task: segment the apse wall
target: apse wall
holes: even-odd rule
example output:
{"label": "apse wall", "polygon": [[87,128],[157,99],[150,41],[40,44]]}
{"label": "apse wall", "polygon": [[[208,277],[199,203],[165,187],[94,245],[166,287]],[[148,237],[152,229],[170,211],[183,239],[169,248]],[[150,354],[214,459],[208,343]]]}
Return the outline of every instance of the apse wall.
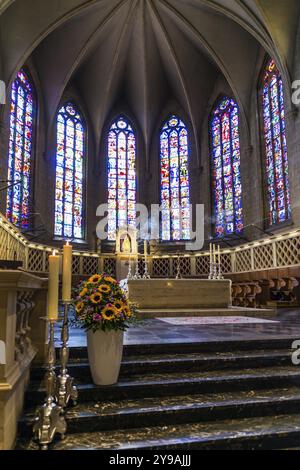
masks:
{"label": "apse wall", "polygon": [[[95,249],[96,207],[107,199],[106,151],[106,136],[111,122],[117,115],[124,114],[132,123],[137,135],[137,200],[148,205],[159,202],[159,130],[164,120],[172,113],[179,114],[189,130],[191,202],[205,204],[205,238],[211,237],[212,194],[211,187],[211,161],[209,149],[209,116],[214,103],[222,94],[236,99],[240,109],[241,169],[246,239],[260,238],[264,229],[263,153],[257,92],[262,67],[269,55],[276,59],[284,82],[290,182],[293,226],[300,226],[300,172],[299,157],[300,147],[298,107],[291,104],[291,83],[300,74],[300,54],[297,46],[293,54],[288,46],[297,32],[295,25],[299,18],[298,10],[292,9],[284,34],[279,35],[271,29],[272,24],[278,25],[273,8],[269,28],[272,39],[264,34],[262,18],[254,26],[250,13],[246,20],[238,10],[237,2],[232,2],[234,13],[220,1],[212,8],[201,3],[198,13],[193,1],[186,5],[174,0],[171,8],[167,8],[159,1],[138,3],[136,17],[130,1],[123,2],[128,15],[129,29],[123,29],[124,16],[121,9],[108,16],[107,25],[92,47],[77,57],[67,75],[62,72],[64,55],[72,54],[80,39],[73,32],[81,33],[83,38],[89,38],[89,27],[97,25],[96,12],[100,15],[102,9],[92,1],[87,9],[80,0],[74,2],[74,9],[67,14],[66,5],[61,5],[59,13],[52,4],[48,9],[35,7],[35,16],[27,21],[20,21],[30,16],[21,1],[15,0],[0,20],[0,28],[3,36],[0,67],[8,85],[7,102],[9,103],[10,86],[19,67],[26,65],[33,79],[38,99],[37,128],[35,139],[33,193],[35,211],[42,216],[35,216],[37,227],[41,223],[47,230],[36,239],[52,244],[55,176],[55,114],[59,106],[70,98],[76,102],[84,116],[88,128],[86,182],[86,244],[82,242],[82,248]],[[6,181],[9,126],[9,106],[1,107],[0,130],[0,179]],[[109,71],[109,58],[115,65],[116,78],[100,79],[102,66],[103,73]],[[0,211],[5,213],[6,193],[0,190]],[[112,8],[112,3],[105,1],[103,5],[103,18]],[[286,224],[270,228],[270,232],[289,229]],[[119,36],[116,28],[119,24],[124,34]],[[9,26],[14,19],[15,35]],[[202,26],[204,18],[210,23]],[[231,243],[243,242],[238,238]],[[52,30],[47,23],[53,21]],[[74,44],[69,43],[73,36]],[[35,0],[29,0],[35,6]],[[109,92],[105,95],[106,86]]]}

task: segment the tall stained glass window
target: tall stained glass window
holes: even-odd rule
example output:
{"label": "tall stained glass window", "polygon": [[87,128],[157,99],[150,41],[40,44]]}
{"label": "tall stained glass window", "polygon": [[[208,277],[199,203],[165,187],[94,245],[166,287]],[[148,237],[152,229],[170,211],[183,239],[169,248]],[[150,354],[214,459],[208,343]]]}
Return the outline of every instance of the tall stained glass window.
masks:
{"label": "tall stained glass window", "polygon": [[283,85],[280,73],[274,61],[270,60],[267,65],[264,73],[261,91],[261,97],[263,128],[265,156],[266,186],[267,198],[268,223],[271,225],[283,222],[291,217],[291,212],[290,197],[288,175],[288,162],[285,117],[284,104]]}
{"label": "tall stained glass window", "polygon": [[55,223],[54,234],[59,237],[80,239],[84,238],[83,210],[83,184],[85,164],[85,127],[83,119],[75,104],[71,103],[67,103],[58,110],[57,117],[57,137],[56,160],[56,177],[55,200]]}
{"label": "tall stained glass window", "polygon": [[123,227],[136,228],[136,140],[134,132],[128,121],[124,116],[120,116],[111,126],[108,136],[108,240],[116,240],[116,230]]}
{"label": "tall stained glass window", "polygon": [[242,232],[243,226],[242,191],[240,169],[240,148],[239,125],[239,111],[238,106],[234,99],[223,97],[219,102],[213,111],[210,123],[210,130],[213,190],[215,226],[215,236],[220,237],[231,234]]}
{"label": "tall stained glass window", "polygon": [[161,203],[162,209],[161,236],[162,240],[185,240],[190,239],[190,205],[188,161],[189,157],[188,132],[184,124],[177,116],[172,115],[163,126],[160,135],[160,151],[161,173]]}
{"label": "tall stained glass window", "polygon": [[6,216],[10,221],[24,230],[28,229],[29,223],[30,195],[33,145],[33,135],[35,115],[36,114],[34,92],[32,84],[26,72],[22,68],[18,74],[12,85],[11,96],[10,125],[8,168],[8,176],[9,186],[7,196]]}

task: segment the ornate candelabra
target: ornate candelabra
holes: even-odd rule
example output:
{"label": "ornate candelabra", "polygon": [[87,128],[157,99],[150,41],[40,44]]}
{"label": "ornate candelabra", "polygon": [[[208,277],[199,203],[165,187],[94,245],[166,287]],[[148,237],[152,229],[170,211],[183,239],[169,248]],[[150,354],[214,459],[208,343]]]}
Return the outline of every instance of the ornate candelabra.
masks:
{"label": "ornate candelabra", "polygon": [[[47,371],[44,378],[46,389],[46,397],[44,405],[38,408],[36,411],[35,421],[33,429],[34,434],[40,445],[42,450],[47,450],[49,445],[53,440],[56,434],[58,432],[63,440],[67,427],[65,419],[62,413],[62,408],[57,405],[54,398],[56,383],[55,364],[56,362],[54,340],[54,321],[50,321],[49,334],[49,339],[47,359]],[[48,321],[48,318],[43,320]]]}
{"label": "ornate candelabra", "polygon": [[64,309],[64,315],[63,322],[61,330],[61,340],[60,359],[60,363],[61,367],[59,376],[57,378],[56,396],[56,400],[58,404],[62,409],[66,408],[70,400],[72,400],[73,404],[76,405],[78,397],[78,392],[76,387],[73,383],[73,379],[68,373],[67,367],[69,356],[69,349],[68,345],[69,337],[69,321],[68,316],[69,308],[72,304],[72,301],[63,301]]}
{"label": "ornate candelabra", "polygon": [[224,279],[223,275],[222,274],[221,265],[221,261],[219,257],[218,270],[218,279]]}
{"label": "ornate candelabra", "polygon": [[141,279],[141,277],[139,271],[139,260],[138,255],[136,259],[135,273],[132,279],[137,280]]}
{"label": "ornate candelabra", "polygon": [[132,274],[131,259],[130,257],[128,263],[128,268],[127,281],[132,279],[133,278]]}
{"label": "ornate candelabra", "polygon": [[177,258],[177,264],[176,275],[176,279],[182,279],[181,272],[181,261],[179,255]]}
{"label": "ornate candelabra", "polygon": [[209,279],[212,280],[218,279],[218,272],[217,263],[213,262],[210,262],[210,266]]}
{"label": "ornate candelabra", "polygon": [[143,279],[150,279],[150,274],[148,270],[148,259],[146,253],[144,256],[144,270]]}

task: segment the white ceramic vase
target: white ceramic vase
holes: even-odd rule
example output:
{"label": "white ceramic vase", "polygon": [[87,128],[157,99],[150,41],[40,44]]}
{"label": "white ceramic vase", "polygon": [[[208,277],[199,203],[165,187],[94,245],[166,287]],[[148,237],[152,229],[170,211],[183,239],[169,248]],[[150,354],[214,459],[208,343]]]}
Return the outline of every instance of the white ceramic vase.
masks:
{"label": "white ceramic vase", "polygon": [[110,385],[115,384],[118,380],[122,357],[123,349],[123,340],[124,332],[119,330],[103,332],[101,329],[94,332],[90,330],[87,333],[87,345],[89,362],[93,381],[96,385]]}

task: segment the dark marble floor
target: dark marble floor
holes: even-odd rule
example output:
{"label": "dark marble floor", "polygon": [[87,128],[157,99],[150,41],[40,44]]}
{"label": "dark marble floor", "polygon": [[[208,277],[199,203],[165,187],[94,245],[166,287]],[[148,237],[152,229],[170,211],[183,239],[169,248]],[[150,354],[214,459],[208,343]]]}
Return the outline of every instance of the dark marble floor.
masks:
{"label": "dark marble floor", "polygon": [[[125,334],[124,342],[127,346],[132,344],[183,343],[218,341],[267,339],[288,338],[300,338],[300,309],[279,309],[273,323],[232,324],[220,325],[221,324],[199,325],[172,325],[157,319],[142,320],[138,326],[130,328]],[[86,336],[84,330],[70,328],[70,346],[86,346]],[[59,344],[59,333],[57,330],[56,335],[57,346]]]}

